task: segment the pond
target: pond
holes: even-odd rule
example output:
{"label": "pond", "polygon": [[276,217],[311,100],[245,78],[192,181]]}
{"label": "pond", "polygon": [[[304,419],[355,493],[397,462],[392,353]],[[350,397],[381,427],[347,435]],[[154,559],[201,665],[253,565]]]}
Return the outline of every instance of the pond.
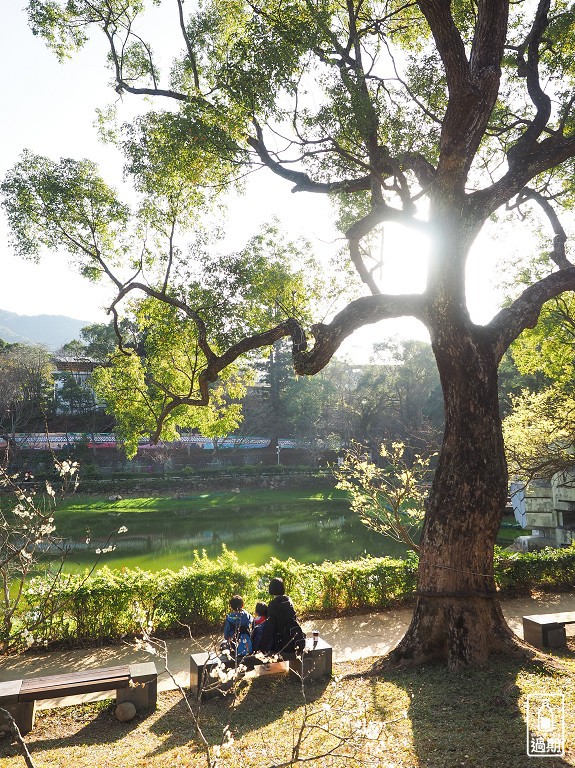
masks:
{"label": "pond", "polygon": [[[194,550],[205,550],[209,556],[216,557],[224,546],[237,553],[240,562],[263,566],[273,557],[284,560],[290,558],[305,563],[353,559],[364,555],[402,557],[406,554],[406,547],[366,528],[350,509],[345,493],[337,491],[251,490],[234,492],[216,492],[177,498],[124,499],[114,502],[86,498],[67,503],[56,515],[57,532],[72,545],[65,567],[67,572],[82,570],[94,563],[96,548],[103,548],[110,533],[124,527],[128,531],[114,536],[116,550],[101,555],[98,565],[107,565],[112,568],[139,568],[156,571],[164,568],[177,569],[190,564]],[[507,546],[519,532],[501,529],[499,543]]]}
{"label": "pond", "polygon": [[[281,559],[293,558],[301,562],[321,562],[328,560],[352,559],[363,555],[403,557],[406,547],[367,529],[350,509],[346,498],[292,498],[289,502],[230,505],[225,498],[221,507],[214,503],[207,509],[196,508],[198,504],[190,504],[188,508],[180,504],[176,509],[143,509],[141,504],[130,510],[129,501],[125,499],[120,512],[113,505],[107,509],[100,504],[92,516],[84,509],[84,521],[91,542],[86,544],[87,534],[79,534],[77,516],[69,539],[72,549],[67,558],[66,571],[82,569],[94,561],[94,548],[104,546],[106,533],[124,526],[129,530],[114,537],[116,550],[101,556],[100,564],[105,564],[112,568],[137,567],[153,571],[165,568],[177,569],[189,564],[194,550],[206,550],[209,556],[217,556],[222,550],[222,545],[236,552],[241,562],[262,565],[274,557]],[[60,535],[66,535],[66,524],[57,526]]]}

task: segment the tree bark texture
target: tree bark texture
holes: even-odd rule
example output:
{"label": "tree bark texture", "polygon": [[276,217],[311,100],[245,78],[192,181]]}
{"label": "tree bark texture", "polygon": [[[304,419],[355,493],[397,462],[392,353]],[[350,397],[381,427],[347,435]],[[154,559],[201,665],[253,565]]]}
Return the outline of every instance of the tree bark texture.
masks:
{"label": "tree bark texture", "polygon": [[444,392],[446,424],[443,445],[429,499],[421,542],[417,597],[413,618],[406,635],[390,656],[389,661],[401,664],[414,664],[446,659],[450,668],[484,662],[490,654],[513,645],[514,637],[504,618],[497,598],[493,569],[493,551],[507,497],[507,473],[498,404],[497,383],[497,363],[492,349],[478,338],[471,327],[466,331],[445,328],[434,346]]}

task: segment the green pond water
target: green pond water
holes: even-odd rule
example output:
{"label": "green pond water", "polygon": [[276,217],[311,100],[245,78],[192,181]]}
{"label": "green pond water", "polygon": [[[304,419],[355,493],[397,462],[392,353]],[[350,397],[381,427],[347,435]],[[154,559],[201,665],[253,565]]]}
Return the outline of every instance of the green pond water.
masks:
{"label": "green pond water", "polygon": [[364,555],[402,557],[406,554],[406,547],[367,529],[350,509],[345,493],[334,491],[279,491],[218,492],[176,499],[162,498],[124,499],[115,503],[103,500],[71,502],[55,514],[58,534],[74,544],[66,559],[65,570],[69,572],[82,570],[94,563],[96,548],[103,547],[108,534],[123,527],[128,531],[114,536],[116,549],[101,556],[98,566],[106,565],[112,568],[140,568],[154,571],[168,568],[176,570],[191,563],[193,552],[205,550],[209,556],[216,557],[224,546],[237,553],[240,562],[263,566],[273,557],[281,559],[291,558],[305,563],[353,559]]}
{"label": "green pond water", "polygon": [[[305,563],[355,558],[364,555],[401,557],[407,552],[405,548],[365,528],[350,510],[346,499],[293,499],[286,503],[212,506],[208,509],[186,508],[153,510],[133,509],[123,505],[121,512],[100,507],[92,517],[85,510],[82,522],[89,531],[90,543],[86,551],[74,547],[67,557],[66,571],[74,571],[84,568],[94,560],[94,548],[103,546],[103,540],[108,532],[126,525],[128,532],[115,536],[116,551],[102,555],[100,563],[112,568],[177,569],[190,564],[194,550],[206,550],[209,556],[216,557],[222,550],[223,545],[237,553],[241,562],[263,565],[273,557],[281,559],[293,558]],[[80,547],[86,537],[78,530],[80,521],[76,519],[69,535]],[[66,535],[66,521],[57,527],[60,535]]]}

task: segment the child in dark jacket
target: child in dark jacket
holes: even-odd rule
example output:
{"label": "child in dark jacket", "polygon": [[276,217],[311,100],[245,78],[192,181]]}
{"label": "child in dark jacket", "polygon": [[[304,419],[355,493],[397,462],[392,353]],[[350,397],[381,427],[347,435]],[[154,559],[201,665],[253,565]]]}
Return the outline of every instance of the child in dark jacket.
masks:
{"label": "child in dark jacket", "polygon": [[224,639],[227,643],[230,650],[239,656],[243,656],[251,652],[252,648],[251,637],[251,633],[253,620],[251,615],[243,608],[244,603],[242,596],[236,595],[231,598],[230,603],[231,612],[226,617],[224,627]]}
{"label": "child in dark jacket", "polygon": [[253,651],[268,652],[269,648],[263,646],[262,641],[265,627],[265,623],[267,616],[267,604],[263,602],[257,602],[255,608],[255,612],[253,622],[252,641]]}

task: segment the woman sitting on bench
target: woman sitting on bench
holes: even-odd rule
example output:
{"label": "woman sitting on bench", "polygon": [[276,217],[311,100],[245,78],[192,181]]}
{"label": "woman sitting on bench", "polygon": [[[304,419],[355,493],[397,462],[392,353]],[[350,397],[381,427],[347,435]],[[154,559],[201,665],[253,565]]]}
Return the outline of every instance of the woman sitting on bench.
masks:
{"label": "woman sitting on bench", "polygon": [[267,619],[264,624],[260,648],[270,648],[272,653],[290,653],[302,651],[305,646],[305,635],[297,619],[292,601],[285,593],[284,581],[278,577],[273,577],[270,582],[268,592],[274,597],[267,605]]}

